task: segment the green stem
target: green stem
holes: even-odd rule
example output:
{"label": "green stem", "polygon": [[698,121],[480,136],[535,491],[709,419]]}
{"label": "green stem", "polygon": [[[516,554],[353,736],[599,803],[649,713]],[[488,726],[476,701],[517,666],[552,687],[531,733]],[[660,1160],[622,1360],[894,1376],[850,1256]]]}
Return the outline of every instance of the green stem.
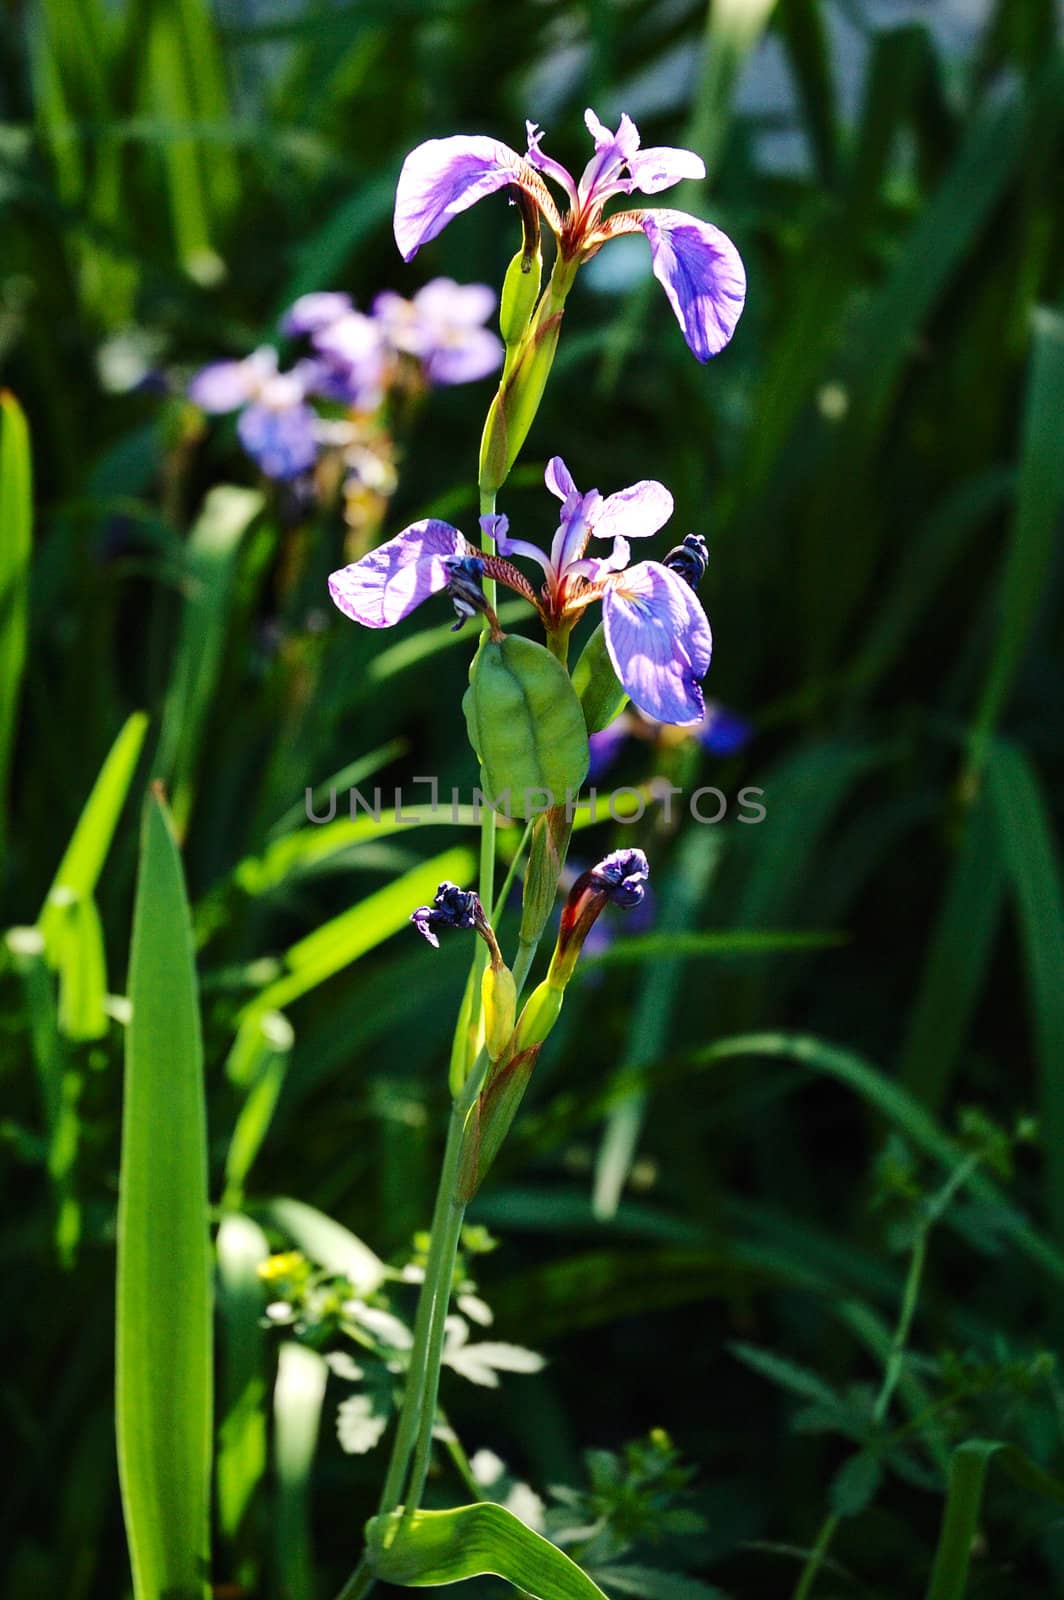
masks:
{"label": "green stem", "polygon": [[364,1596],[368,1595],[374,1586],[376,1581],[364,1558],[348,1579],[344,1586],[338,1594],[335,1600],[363,1600]]}
{"label": "green stem", "polygon": [[815,1545],[809,1555],[794,1593],[793,1600],[807,1600],[840,1521],[837,1515],[832,1514],[825,1519]]}

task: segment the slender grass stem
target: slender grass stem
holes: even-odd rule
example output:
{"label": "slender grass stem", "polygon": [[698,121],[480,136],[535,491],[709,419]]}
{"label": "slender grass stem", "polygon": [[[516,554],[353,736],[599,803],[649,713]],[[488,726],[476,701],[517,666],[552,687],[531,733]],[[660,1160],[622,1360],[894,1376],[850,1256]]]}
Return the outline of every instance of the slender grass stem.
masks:
{"label": "slender grass stem", "polygon": [[[919,1297],[931,1233],[959,1191],[977,1168],[981,1158],[979,1152],[973,1152],[953,1170],[945,1184],[927,1204],[913,1242],[897,1321],[886,1360],[883,1377],[873,1411],[873,1423],[877,1429],[884,1423],[895,1391],[902,1374],[906,1352]],[[841,1519],[831,1513],[823,1522],[816,1541],[808,1556],[793,1595],[793,1600],[808,1600]]]}

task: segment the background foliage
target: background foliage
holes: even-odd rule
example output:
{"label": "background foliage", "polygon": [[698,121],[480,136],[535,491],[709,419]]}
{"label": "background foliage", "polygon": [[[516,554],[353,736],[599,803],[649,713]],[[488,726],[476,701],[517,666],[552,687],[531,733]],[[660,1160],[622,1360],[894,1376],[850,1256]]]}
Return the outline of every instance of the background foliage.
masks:
{"label": "background foliage", "polygon": [[[499,1338],[549,1358],[487,1398],[445,1371],[443,1404],[467,1450],[490,1449],[540,1493],[567,1484],[549,1525],[612,1593],[699,1594],[678,1567],[735,1596],[791,1592],[829,1515],[823,1596],[1046,1594],[1064,1582],[1058,1491],[1064,1394],[1056,1362],[1064,1259],[1064,919],[1058,850],[1064,379],[1063,54],[1053,0],[884,6],[852,0],[717,0],[651,0],[286,4],[5,0],[0,141],[0,344],[6,385],[0,485],[0,763],[5,949],[1,974],[6,1295],[2,1404],[13,1471],[0,1510],[11,1596],[121,1594],[128,1582],[112,1423],[116,1186],[139,801],[150,775],[166,782],[189,885],[202,1003],[211,1200],[226,1203],[218,1303],[216,1579],[258,1593],[327,1595],[352,1563],[381,1463],[339,1450],[331,1418],[346,1392],[313,1355],[321,1323],[266,1338],[255,1268],[268,1239],[351,1281],[356,1268],[275,1197],[297,1197],[402,1266],[430,1212],[451,1025],[468,952],[456,938],[435,957],[399,929],[442,876],[469,880],[476,836],[463,825],[323,832],[300,824],[303,791],[358,762],[355,781],[473,783],[458,707],[469,652],[435,617],[390,638],[354,629],[325,606],[324,576],[344,554],[339,514],[301,510],[258,482],[223,425],[206,434],[180,395],[190,369],[273,336],[279,311],[309,288],[412,289],[435,273],[499,282],[516,237],[503,201],[478,206],[404,269],[390,240],[390,203],[402,155],[425,136],[481,130],[518,144],[525,115],[549,127],[552,153],[580,162],[583,105],[636,117],[648,142],[691,143],[707,157],[711,183],[684,202],[728,229],[750,269],[749,305],[732,347],[706,369],[692,361],[641,256],[610,249],[577,287],[551,388],[505,508],[536,537],[548,531],[537,463],[561,448],[582,485],[661,477],[713,553],[704,595],[717,638],[709,692],[756,727],[741,756],[628,747],[617,781],[641,783],[656,761],[683,783],[763,787],[768,818],[760,826],[642,823],[658,896],[653,930],[615,942],[566,1009],[513,1138],[472,1213],[502,1244],[474,1263]],[[485,385],[437,394],[400,428],[401,474],[388,531],[433,508],[470,527]],[[167,958],[149,910],[177,892],[171,864],[143,893],[142,974]],[[154,1172],[150,1148],[136,1156],[156,1206],[198,1167],[191,1147]],[[31,550],[22,406],[29,424],[36,506]],[[602,853],[618,831],[605,824],[573,850]],[[445,1461],[431,1488],[439,1505],[458,1498]],[[757,933],[834,935],[794,949]]]}

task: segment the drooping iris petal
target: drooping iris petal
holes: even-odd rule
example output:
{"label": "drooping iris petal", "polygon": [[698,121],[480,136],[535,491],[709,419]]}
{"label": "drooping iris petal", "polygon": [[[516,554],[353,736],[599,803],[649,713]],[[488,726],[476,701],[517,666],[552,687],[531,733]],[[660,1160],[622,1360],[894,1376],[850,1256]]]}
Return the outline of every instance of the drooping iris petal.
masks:
{"label": "drooping iris petal", "polygon": [[634,188],[648,194],[660,192],[686,180],[700,180],[706,178],[704,162],[696,153],[682,148],[658,147],[637,151],[629,156],[626,163]]}
{"label": "drooping iris petal", "polygon": [[[722,230],[682,212],[662,209],[643,212],[638,220],[651,246],[654,274],[661,283],[693,353],[703,362],[719,352],[730,341],[744,305],[746,286],[745,268],[736,248]],[[619,219],[609,219],[616,232]]]}
{"label": "drooping iris petal", "polygon": [[227,360],[211,363],[199,371],[190,382],[187,393],[190,400],[204,411],[213,414],[224,414],[238,409],[255,397],[264,382],[277,370],[277,353],[268,347],[263,347],[241,360]]}
{"label": "drooping iris petal", "polygon": [[329,590],[334,603],[347,617],[373,629],[393,626],[433,594],[446,589],[451,575],[444,558],[476,554],[458,530],[450,525],[432,518],[417,522],[358,561],[330,575]]}
{"label": "drooping iris petal", "polygon": [[684,725],[701,722],[705,710],[700,683],[711,661],[712,639],[709,622],[694,592],[675,574],[656,562],[643,562],[617,576],[603,594],[603,621],[607,648],[616,673],[633,703],[648,715],[665,723]]}
{"label": "drooping iris petal", "polygon": [[248,405],[242,412],[237,425],[237,432],[242,446],[267,477],[279,481],[288,481],[309,470],[314,464],[317,454],[317,418],[315,412],[301,401],[279,407],[256,402]]}
{"label": "drooping iris petal", "polygon": [[548,461],[545,473],[545,482],[548,489],[558,498],[564,502],[569,496],[577,493],[575,482],[561,456],[555,456]]}
{"label": "drooping iris petal", "polygon": [[280,325],[282,334],[292,337],[313,334],[355,309],[349,294],[338,291],[315,291],[300,296],[284,314]]}
{"label": "drooping iris petal", "polygon": [[453,217],[513,181],[534,192],[544,186],[526,162],[509,147],[487,136],[458,135],[424,142],[407,156],[398,180],[394,218],[394,235],[403,260],[410,261],[421,246],[438,235]]}
{"label": "drooping iris petal", "polygon": [[653,535],[670,519],[674,508],[673,497],[665,486],[655,480],[643,480],[606,498],[593,517],[592,531],[595,538],[637,538]]}

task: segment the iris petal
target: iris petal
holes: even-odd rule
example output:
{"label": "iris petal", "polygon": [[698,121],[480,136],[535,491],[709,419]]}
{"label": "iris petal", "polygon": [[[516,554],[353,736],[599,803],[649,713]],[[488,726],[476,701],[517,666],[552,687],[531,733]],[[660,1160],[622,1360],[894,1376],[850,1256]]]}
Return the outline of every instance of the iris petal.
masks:
{"label": "iris petal", "polygon": [[660,192],[686,180],[700,180],[706,178],[704,162],[694,151],[670,147],[657,147],[636,152],[627,158],[627,165],[634,187],[647,194]]}
{"label": "iris petal", "polygon": [[514,182],[531,194],[554,230],[560,229],[557,212],[541,179],[524,159],[503,143],[486,136],[459,135],[425,142],[407,156],[398,180],[394,219],[394,235],[403,260],[410,261],[421,246],[437,236],[452,218],[490,194]]}
{"label": "iris petal", "polygon": [[451,577],[444,558],[475,553],[459,531],[443,521],[427,519],[416,523],[357,562],[331,574],[328,587],[334,603],[347,617],[373,629],[393,626],[433,594],[445,589]]}
{"label": "iris petal", "polygon": [[686,584],[658,562],[643,562],[618,575],[603,595],[603,619],[606,644],[614,669],[635,706],[659,721],[682,726],[701,722],[705,711],[700,681],[708,669],[713,648],[710,626],[698,599]]}
{"label": "iris petal", "polygon": [[719,352],[731,339],[745,303],[746,275],[739,253],[725,234],[712,225],[679,211],[661,209],[644,212],[639,220],[651,247],[654,274],[661,283],[693,353],[703,362]]}
{"label": "iris petal", "polygon": [[636,538],[654,535],[672,516],[674,505],[673,496],[664,485],[654,480],[643,480],[606,498],[593,518],[592,532],[596,538]]}

